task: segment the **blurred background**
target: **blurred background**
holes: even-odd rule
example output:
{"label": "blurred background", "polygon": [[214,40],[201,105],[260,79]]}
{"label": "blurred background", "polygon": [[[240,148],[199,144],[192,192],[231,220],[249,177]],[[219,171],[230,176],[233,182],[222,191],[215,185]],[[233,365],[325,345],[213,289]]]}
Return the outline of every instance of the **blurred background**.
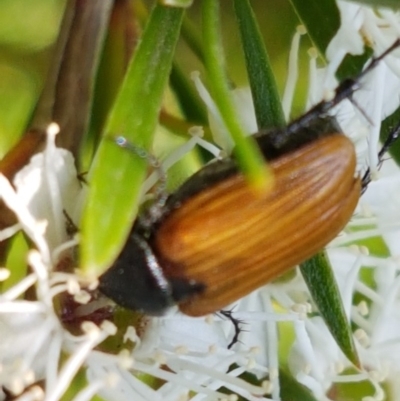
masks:
{"label": "blurred background", "polygon": [[[14,144],[29,124],[45,80],[67,0],[2,0],[0,10],[0,158]],[[276,75],[281,94],[284,86],[287,69],[288,51],[292,37],[299,22],[288,0],[253,0],[252,4],[260,24]],[[247,80],[239,38],[231,2],[223,1],[222,23],[228,73],[234,85],[239,86],[245,85]],[[191,71],[202,69],[199,61],[182,40],[177,50],[177,59],[184,72],[189,75]],[[188,12],[189,17],[200,35],[200,21],[199,2],[195,2]],[[296,105],[294,109],[296,114],[302,110],[302,94],[307,84],[304,79],[300,79],[296,99]],[[301,60],[303,77],[307,74],[307,57],[304,51]],[[116,0],[116,3],[138,3],[137,0]],[[120,61],[109,57],[103,63],[117,63]],[[305,38],[301,43],[304,48],[311,46]],[[145,4],[149,9],[153,2],[146,0]],[[84,51],[80,57],[85,58]]]}

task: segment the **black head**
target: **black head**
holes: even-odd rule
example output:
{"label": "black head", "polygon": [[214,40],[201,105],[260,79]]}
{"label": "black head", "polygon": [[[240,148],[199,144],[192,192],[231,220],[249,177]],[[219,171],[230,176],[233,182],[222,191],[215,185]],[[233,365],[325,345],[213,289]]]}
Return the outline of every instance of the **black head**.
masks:
{"label": "black head", "polygon": [[170,307],[176,303],[202,290],[201,284],[191,283],[183,279],[181,280],[168,280],[166,279],[155,255],[145,239],[139,235],[137,225],[135,225],[129,237],[127,242],[115,262],[99,279],[99,289],[103,294],[112,299],[118,304],[124,307],[155,316],[161,315]]}

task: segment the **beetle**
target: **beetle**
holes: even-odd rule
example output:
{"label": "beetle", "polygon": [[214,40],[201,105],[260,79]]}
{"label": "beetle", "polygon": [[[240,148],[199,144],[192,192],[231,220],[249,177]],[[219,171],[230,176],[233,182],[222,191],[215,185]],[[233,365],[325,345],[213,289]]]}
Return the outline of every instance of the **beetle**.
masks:
{"label": "beetle", "polygon": [[[218,311],[254,290],[276,278],[289,269],[313,256],[337,235],[351,218],[359,198],[369,181],[369,172],[361,179],[356,173],[356,155],[352,142],[342,134],[334,119],[326,115],[329,110],[357,89],[359,79],[399,44],[397,40],[387,51],[373,60],[357,79],[342,81],[331,100],[320,102],[304,115],[284,128],[258,133],[255,138],[275,177],[275,183],[271,191],[262,195],[254,193],[232,158],[212,163],[204,167],[159,205],[155,217],[140,218],[135,222],[128,239],[115,263],[99,278],[99,290],[121,306],[153,315],[161,315],[172,305],[177,304],[181,312],[191,316],[201,316]],[[131,145],[120,136],[116,143],[129,149]],[[393,142],[398,135],[395,130],[389,138]],[[383,149],[389,146],[388,140]]]}

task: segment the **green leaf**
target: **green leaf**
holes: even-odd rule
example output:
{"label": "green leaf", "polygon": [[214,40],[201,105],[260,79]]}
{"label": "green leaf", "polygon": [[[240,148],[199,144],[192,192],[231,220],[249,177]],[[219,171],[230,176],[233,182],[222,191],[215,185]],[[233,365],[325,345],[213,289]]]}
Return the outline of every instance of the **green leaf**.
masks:
{"label": "green leaf", "polygon": [[270,173],[266,166],[264,159],[254,141],[245,138],[245,134],[237,117],[235,108],[231,100],[231,96],[225,71],[223,49],[221,41],[219,14],[219,0],[204,0],[202,4],[203,37],[205,62],[209,84],[213,98],[218,108],[224,123],[230,133],[235,145],[235,154],[240,168],[248,178],[253,187],[260,190],[264,190],[271,181],[270,177]]}
{"label": "green leaf", "polygon": [[[389,134],[395,127],[399,125],[400,121],[400,106],[389,116],[382,122],[380,133],[380,138],[383,143],[386,140]],[[400,141],[398,140],[390,147],[389,152],[399,166],[400,164]]]}
{"label": "green leaf", "polygon": [[9,250],[7,257],[6,266],[10,273],[10,277],[6,280],[0,283],[0,292],[4,292],[6,291],[18,283],[27,275],[27,271],[29,270],[27,265],[26,256],[29,250],[29,246],[26,239],[20,231],[18,234],[13,237],[7,247]]}
{"label": "green leaf", "polygon": [[350,325],[346,316],[339,290],[328,259],[324,251],[319,253],[309,260],[303,263],[300,267],[301,272],[313,299],[319,311],[335,340],[342,351],[355,366],[360,367],[360,362],[354,344]]}
{"label": "green leaf", "polygon": [[202,63],[204,63],[204,53],[203,49],[202,40],[198,33],[197,25],[196,27],[189,18],[185,17],[182,24],[182,29],[181,33],[182,39],[184,39],[186,43],[191,50]]}
{"label": "green leaf", "polygon": [[259,129],[282,127],[286,125],[284,114],[282,109],[281,102],[268,54],[265,48],[263,40],[252,9],[248,0],[234,0],[234,7],[239,28],[246,61],[246,67],[251,88],[258,125]]}
{"label": "green leaf", "polygon": [[290,0],[291,3],[301,21],[306,28],[309,35],[314,45],[318,50],[321,55],[324,55],[327,47],[329,43],[340,27],[340,14],[335,0]]}
{"label": "green leaf", "polygon": [[119,148],[114,141],[115,136],[121,135],[140,148],[149,149],[152,143],[154,132],[156,128],[163,95],[168,80],[175,48],[178,38],[184,9],[157,5],[151,14],[139,45],[135,53],[107,122],[103,139],[97,152],[89,178],[89,191],[82,222],[81,263],[86,273],[99,275],[108,267],[117,256],[127,236],[137,212],[141,185],[147,170],[147,162],[125,149]]}

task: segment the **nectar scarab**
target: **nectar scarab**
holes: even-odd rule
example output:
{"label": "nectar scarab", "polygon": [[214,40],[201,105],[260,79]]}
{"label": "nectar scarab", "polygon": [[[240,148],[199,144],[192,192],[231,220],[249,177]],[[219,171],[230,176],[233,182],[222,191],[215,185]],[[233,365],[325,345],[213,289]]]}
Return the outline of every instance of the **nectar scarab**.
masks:
{"label": "nectar scarab", "polygon": [[[355,174],[356,159],[353,144],[345,135],[335,133],[321,138],[274,159],[270,163],[275,179],[274,189],[263,196],[254,193],[231,159],[210,164],[193,176],[168,198],[160,218],[150,227],[144,227],[139,220],[135,223],[127,243],[115,263],[100,279],[100,290],[121,305],[153,314],[160,314],[169,306],[177,303],[181,311],[188,315],[199,316],[218,311],[313,255],[335,237],[351,217],[360,195],[361,185]],[[262,148],[264,136],[259,136],[258,141]]]}
{"label": "nectar scarab", "polygon": [[[260,133],[254,136],[274,175],[274,187],[263,195],[255,194],[231,158],[209,164],[194,175],[177,190],[162,202],[157,213],[151,213],[153,218],[138,218],[121,253],[112,267],[100,277],[99,290],[122,306],[155,315],[161,314],[170,306],[176,304],[183,313],[192,316],[199,316],[218,311],[279,276],[289,269],[311,257],[331,241],[344,227],[351,217],[363,190],[369,181],[368,172],[361,181],[356,171],[356,155],[352,142],[342,134],[334,119],[327,116],[327,112],[345,98],[350,97],[358,85],[358,80],[348,80],[339,86],[332,100],[320,102],[308,112],[283,129]],[[367,73],[382,58],[400,43],[396,43],[378,58],[374,59],[361,75]],[[384,146],[384,151],[397,136],[395,128]],[[122,147],[132,147],[123,141]]]}

